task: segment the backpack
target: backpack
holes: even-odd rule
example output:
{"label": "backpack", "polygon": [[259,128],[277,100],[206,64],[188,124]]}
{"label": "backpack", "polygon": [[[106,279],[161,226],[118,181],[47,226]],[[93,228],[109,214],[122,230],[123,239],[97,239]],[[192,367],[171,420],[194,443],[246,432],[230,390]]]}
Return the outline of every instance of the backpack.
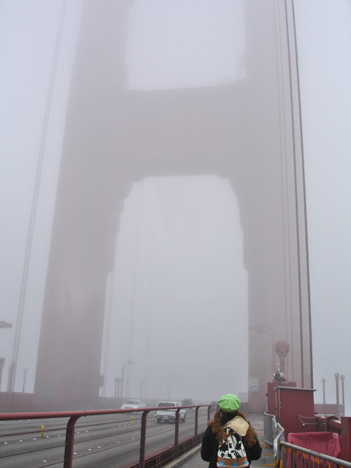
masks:
{"label": "backpack", "polygon": [[226,427],[226,431],[229,435],[222,443],[219,447],[217,453],[217,468],[234,467],[239,467],[243,468],[249,466],[244,445],[240,436],[230,429]]}

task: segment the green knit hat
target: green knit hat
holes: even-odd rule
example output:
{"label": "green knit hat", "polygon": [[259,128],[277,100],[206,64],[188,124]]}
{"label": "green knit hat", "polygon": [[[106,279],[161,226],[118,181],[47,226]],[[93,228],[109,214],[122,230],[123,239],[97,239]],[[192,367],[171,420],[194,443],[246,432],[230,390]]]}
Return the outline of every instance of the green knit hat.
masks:
{"label": "green knit hat", "polygon": [[220,408],[223,412],[234,412],[238,409],[240,405],[240,401],[238,397],[236,395],[230,394],[226,394],[221,397],[218,403]]}

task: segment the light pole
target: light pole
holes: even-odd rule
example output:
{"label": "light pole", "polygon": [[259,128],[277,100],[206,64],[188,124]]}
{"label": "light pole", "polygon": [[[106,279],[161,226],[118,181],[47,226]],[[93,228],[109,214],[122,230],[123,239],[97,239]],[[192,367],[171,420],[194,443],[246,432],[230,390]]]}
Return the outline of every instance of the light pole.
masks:
{"label": "light pole", "polygon": [[341,375],[340,380],[341,378],[342,392],[342,400],[343,412],[343,416],[345,416],[345,399],[344,388],[344,384],[345,376],[343,375]]}
{"label": "light pole", "polygon": [[5,362],[5,358],[0,358],[0,390],[1,392],[1,388],[2,376]]}
{"label": "light pole", "polygon": [[122,366],[122,370],[121,387],[121,398],[123,398],[123,393],[124,377],[124,370],[126,365],[133,365],[136,363],[130,360],[128,360],[124,362]]}
{"label": "light pole", "polygon": [[[12,363],[9,369],[8,386],[7,391],[10,392],[11,390],[11,386],[13,371],[13,363]],[[0,321],[0,328],[3,329],[1,328],[11,329],[13,325],[10,323],[4,321]],[[0,361],[0,390],[1,392],[1,388],[2,374],[5,360],[4,358],[0,358],[1,359],[3,359],[3,362]]]}
{"label": "light pole", "polygon": [[25,388],[26,376],[28,369],[26,368],[24,369],[24,373],[23,384],[22,393],[25,393]]}
{"label": "light pole", "polygon": [[9,372],[7,388],[7,392],[13,392],[13,388],[15,369],[16,365],[14,361],[13,360],[8,368]]}
{"label": "light pole", "polygon": [[278,341],[275,345],[275,350],[278,355],[280,359],[280,369],[284,374],[285,370],[285,358],[289,352],[290,346],[286,341],[282,340],[280,341]]}
{"label": "light pole", "polygon": [[122,379],[118,378],[113,379],[115,380],[115,385],[114,396],[115,400],[117,397],[117,393],[118,393],[119,395],[119,391],[117,392],[117,387],[118,389],[118,391],[120,386],[121,380]]}
{"label": "light pole", "polygon": [[[5,360],[5,358],[0,358],[0,390],[1,392],[1,387],[2,377]],[[10,323],[4,321],[0,321],[0,329],[5,328],[7,329],[12,328],[13,325]]]}
{"label": "light pole", "polygon": [[326,379],[324,378],[322,378],[323,390],[323,404],[325,404],[325,385]]}
{"label": "light pole", "polygon": [[340,419],[340,415],[339,398],[339,380],[340,378],[339,373],[335,373],[334,375],[336,383],[336,396],[337,414],[337,418]]}

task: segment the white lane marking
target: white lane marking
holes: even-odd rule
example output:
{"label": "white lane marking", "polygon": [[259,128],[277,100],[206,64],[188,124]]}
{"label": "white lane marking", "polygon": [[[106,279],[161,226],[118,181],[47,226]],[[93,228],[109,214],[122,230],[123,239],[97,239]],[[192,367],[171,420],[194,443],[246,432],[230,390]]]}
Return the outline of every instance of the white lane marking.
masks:
{"label": "white lane marking", "polygon": [[19,440],[19,442],[23,442],[23,440]]}

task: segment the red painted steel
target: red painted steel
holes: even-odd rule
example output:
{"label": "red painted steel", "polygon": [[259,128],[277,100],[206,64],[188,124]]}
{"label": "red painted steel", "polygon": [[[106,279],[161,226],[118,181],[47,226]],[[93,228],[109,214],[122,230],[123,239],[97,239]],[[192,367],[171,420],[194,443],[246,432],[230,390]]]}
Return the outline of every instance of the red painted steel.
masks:
{"label": "red painted steel", "polygon": [[73,457],[74,443],[74,430],[76,421],[79,419],[79,416],[72,416],[69,420],[67,424],[66,433],[65,449],[64,456],[64,468],[72,468]]}
{"label": "red painted steel", "polygon": [[351,461],[351,417],[341,417],[341,458]]}
{"label": "red painted steel", "polygon": [[[14,413],[0,413],[0,420],[4,421],[19,420],[44,419],[69,418],[65,431],[65,443],[63,468],[72,468],[73,458],[75,425],[78,419],[82,417],[93,416],[98,416],[118,414],[142,413],[140,433],[140,439],[139,458],[124,465],[120,468],[160,468],[192,448],[201,441],[203,432],[198,433],[199,413],[200,408],[207,408],[207,419],[210,419],[211,405],[194,405],[195,411],[195,421],[194,436],[186,438],[180,442],[179,439],[180,409],[185,408],[182,406],[177,408],[176,413],[174,446],[165,448],[149,454],[146,457],[147,419],[147,415],[152,411],[157,411],[158,408],[153,408],[118,410],[98,410],[76,411],[42,412]],[[163,409],[174,409],[174,407],[166,407]]]}
{"label": "red painted steel", "polygon": [[178,450],[179,434],[179,430],[180,412],[180,408],[178,407],[176,411],[175,428],[175,458],[178,458]]}
{"label": "red painted steel", "polygon": [[351,463],[348,461],[333,457],[286,442],[282,441],[280,444],[280,454],[279,459],[280,461],[279,466],[283,468],[304,468],[308,467],[319,468],[323,468],[327,467],[332,468],[351,468]]}
{"label": "red painted steel", "polygon": [[149,413],[149,411],[145,410],[142,415],[141,430],[141,434],[140,439],[141,437],[140,448],[140,454],[139,458],[140,466],[144,468],[145,463],[145,459],[146,441],[146,430],[147,416]]}
{"label": "red painted steel", "polygon": [[277,416],[276,397],[276,393],[275,389],[279,386],[288,387],[295,387],[296,389],[296,382],[284,382],[280,383],[273,381],[271,382],[267,382],[267,394],[266,392],[267,400],[267,410],[268,414],[272,414],[276,416]]}
{"label": "red painted steel", "polygon": [[276,405],[278,418],[280,425],[284,428],[285,434],[286,438],[290,432],[296,433],[303,432],[311,432],[316,431],[316,420],[314,412],[313,389],[286,387],[279,386],[275,388],[277,401]]}

